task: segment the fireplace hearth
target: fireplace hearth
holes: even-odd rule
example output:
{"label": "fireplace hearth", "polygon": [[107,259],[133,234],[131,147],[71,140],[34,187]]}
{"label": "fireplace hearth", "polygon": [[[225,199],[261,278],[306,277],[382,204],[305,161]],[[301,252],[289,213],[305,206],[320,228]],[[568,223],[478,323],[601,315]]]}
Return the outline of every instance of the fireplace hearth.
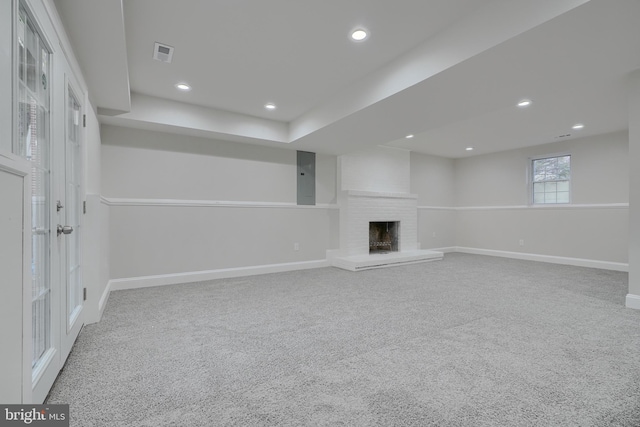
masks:
{"label": "fireplace hearth", "polygon": [[378,253],[382,253],[397,252],[399,249],[398,240],[399,242],[399,232],[400,224],[398,220],[393,222],[369,222],[369,254]]}

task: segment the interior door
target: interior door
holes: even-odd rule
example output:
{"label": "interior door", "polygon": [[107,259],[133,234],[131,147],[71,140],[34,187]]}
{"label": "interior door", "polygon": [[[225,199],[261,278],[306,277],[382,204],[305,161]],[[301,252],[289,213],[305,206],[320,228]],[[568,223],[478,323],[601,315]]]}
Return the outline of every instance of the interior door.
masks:
{"label": "interior door", "polygon": [[83,308],[84,296],[83,290],[81,254],[83,201],[82,193],[83,173],[83,158],[82,143],[83,117],[81,105],[79,101],[79,91],[71,78],[67,77],[65,125],[64,168],[64,185],[61,189],[60,199],[63,206],[56,231],[59,239],[61,239],[62,257],[61,273],[64,293],[61,345],[63,362],[65,361],[83,325]]}
{"label": "interior door", "polygon": [[31,326],[32,337],[31,344],[32,351],[31,360],[33,392],[33,402],[43,402],[60,369],[59,334],[59,286],[56,267],[52,260],[55,255],[53,243],[56,234],[52,232],[52,193],[51,170],[53,166],[52,157],[51,119],[51,51],[31,16],[21,3],[18,14],[16,44],[17,54],[17,128],[13,151],[30,162],[31,176],[30,190],[31,216],[31,315],[22,321]]}
{"label": "interior door", "polygon": [[64,363],[83,324],[83,292],[81,251],[83,191],[83,133],[82,94],[62,53],[52,53],[51,45],[24,3],[20,2],[17,19],[16,32],[17,64],[16,68],[17,118],[13,152],[28,161],[30,166],[31,242],[31,286],[28,292],[31,299],[31,310],[22,321],[31,329],[31,358],[32,402],[42,404]]}

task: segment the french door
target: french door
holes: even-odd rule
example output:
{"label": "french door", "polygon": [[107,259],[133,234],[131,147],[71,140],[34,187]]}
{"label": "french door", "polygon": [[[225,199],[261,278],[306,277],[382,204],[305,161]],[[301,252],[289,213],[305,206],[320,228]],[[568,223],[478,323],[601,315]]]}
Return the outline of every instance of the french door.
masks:
{"label": "french door", "polygon": [[18,98],[17,135],[13,151],[31,161],[31,201],[32,209],[31,226],[32,254],[31,265],[32,287],[31,319],[24,319],[25,322],[31,321],[32,331],[32,364],[33,400],[39,403],[43,400],[57,374],[60,356],[58,351],[59,331],[59,302],[59,285],[55,281],[57,271],[52,260],[55,235],[52,235],[52,191],[51,172],[52,164],[51,117],[51,88],[50,84],[51,66],[51,52],[25,8],[20,7],[17,26],[18,74]]}
{"label": "french door", "polygon": [[32,279],[32,309],[30,318],[22,320],[32,326],[32,363],[33,403],[43,402],[65,361],[82,326],[83,291],[81,262],[82,176],[82,109],[79,96],[80,92],[62,55],[56,63],[51,49],[26,8],[21,2],[17,19],[17,92],[18,96],[16,138],[13,152],[31,161],[32,249],[31,271]]}
{"label": "french door", "polygon": [[62,248],[60,252],[62,260],[61,265],[61,280],[64,290],[63,294],[64,298],[62,305],[64,309],[62,323],[64,327],[61,336],[62,360],[66,359],[83,325],[82,318],[84,295],[83,289],[81,261],[81,236],[83,231],[81,222],[83,211],[83,189],[82,184],[83,178],[82,125],[83,117],[81,105],[79,101],[77,87],[72,84],[71,79],[67,76],[66,101],[66,122],[64,152],[64,183],[64,187],[59,190],[59,194],[64,213],[62,216],[58,211],[58,223],[56,232],[59,237]]}

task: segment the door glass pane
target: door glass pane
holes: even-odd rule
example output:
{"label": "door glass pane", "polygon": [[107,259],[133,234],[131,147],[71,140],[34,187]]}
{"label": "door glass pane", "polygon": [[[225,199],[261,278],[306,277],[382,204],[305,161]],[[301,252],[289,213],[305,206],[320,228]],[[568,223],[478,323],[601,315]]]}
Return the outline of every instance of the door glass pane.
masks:
{"label": "door glass pane", "polygon": [[47,292],[42,294],[42,295],[33,301],[32,307],[33,313],[32,312],[33,320],[32,327],[33,347],[32,364],[34,367],[50,347],[49,318],[50,320],[50,293]]}
{"label": "door glass pane", "polygon": [[25,51],[26,78],[27,87],[32,93],[36,93],[37,89],[36,80],[37,80],[38,56],[38,37],[31,25],[26,25],[26,53]]}
{"label": "door glass pane", "polygon": [[18,86],[18,114],[17,139],[14,150],[16,154],[26,157],[26,151],[29,118],[28,120],[28,107],[25,86],[21,81]]}
{"label": "door glass pane", "polygon": [[25,53],[26,45],[26,17],[24,11],[20,10],[18,21],[17,31],[18,53],[18,79],[22,82],[26,82],[26,57]]}
{"label": "door glass pane", "polygon": [[49,105],[49,74],[48,70],[49,60],[49,53],[44,47],[40,47],[40,61],[38,69],[39,73],[39,78],[37,83],[39,89],[38,94],[41,101],[43,105]]}

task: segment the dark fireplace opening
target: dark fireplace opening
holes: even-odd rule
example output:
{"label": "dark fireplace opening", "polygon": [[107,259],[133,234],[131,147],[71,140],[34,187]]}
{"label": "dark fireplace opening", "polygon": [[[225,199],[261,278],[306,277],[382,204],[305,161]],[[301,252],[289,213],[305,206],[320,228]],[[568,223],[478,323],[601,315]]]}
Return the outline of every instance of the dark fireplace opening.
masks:
{"label": "dark fireplace opening", "polygon": [[369,222],[369,253],[379,253],[398,252],[398,240],[400,223],[398,221],[394,222]]}

